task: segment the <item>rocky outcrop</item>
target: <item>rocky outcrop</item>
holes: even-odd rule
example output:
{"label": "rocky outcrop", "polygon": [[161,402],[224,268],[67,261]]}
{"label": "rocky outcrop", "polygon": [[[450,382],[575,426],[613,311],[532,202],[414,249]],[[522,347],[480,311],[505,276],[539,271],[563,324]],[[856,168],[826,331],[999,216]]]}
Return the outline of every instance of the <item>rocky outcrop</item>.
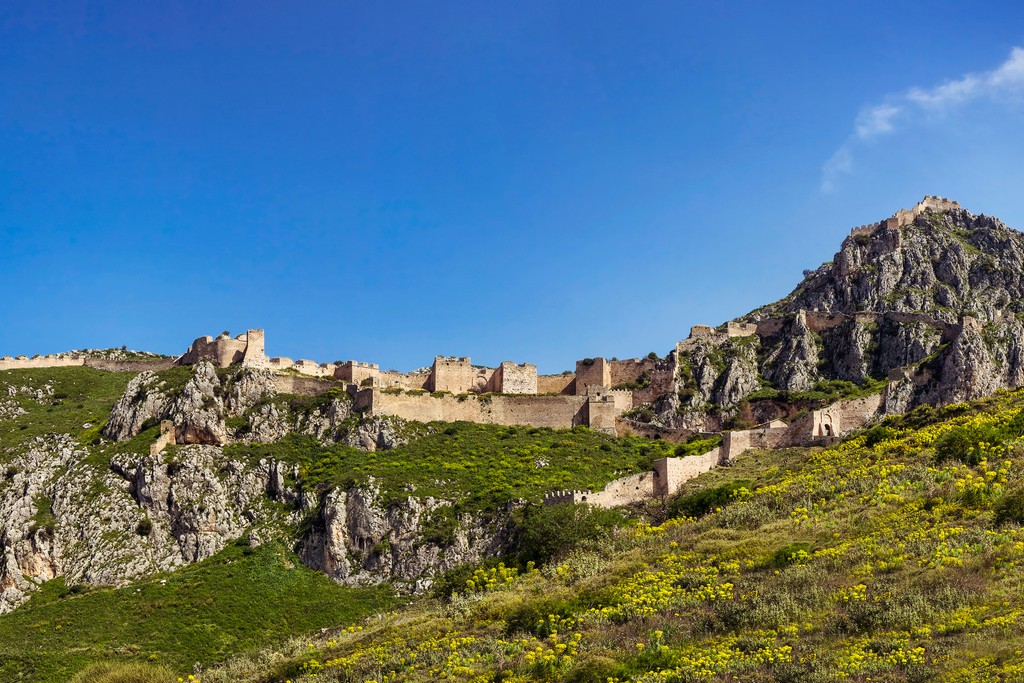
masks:
{"label": "rocky outcrop", "polygon": [[343,438],[343,442],[350,446],[371,452],[378,450],[389,450],[406,443],[407,439],[400,434],[399,427],[401,421],[396,418],[388,416],[375,416],[369,418],[363,417],[356,428],[349,431]]}
{"label": "rocky outcrop", "polygon": [[90,453],[67,435],[35,439],[10,461],[0,492],[0,613],[23,603],[39,583],[62,575],[67,583],[121,585],[133,579],[207,558],[244,533],[258,540],[288,533],[300,520],[298,493],[286,484],[285,468],[271,461],[245,462],[229,459],[219,447],[191,446],[181,448],[173,460],[162,454],[153,457],[119,456],[107,467],[99,466]]}
{"label": "rocky outcrop", "polygon": [[156,374],[147,371],[139,374],[129,382],[125,391],[111,411],[109,419],[103,431],[104,435],[115,441],[123,441],[138,435],[148,423],[153,423],[166,417],[169,413],[172,402],[162,389]]}
{"label": "rocky outcrop", "polygon": [[194,366],[192,376],[181,392],[175,399],[169,417],[174,421],[176,442],[182,444],[204,444],[223,445],[227,440],[227,428],[225,422],[225,407],[221,395],[221,385],[212,364],[205,361]]}
{"label": "rocky outcrop", "polygon": [[663,396],[654,403],[655,421],[665,426],[713,430],[740,411],[745,398],[766,387],[783,392],[809,392],[825,381],[838,380],[860,384],[896,373],[898,383],[890,388],[887,408],[905,410],[924,402],[941,404],[978,397],[999,388],[1024,386],[1024,317],[1024,266],[1024,235],[987,216],[975,216],[952,203],[926,201],[868,230],[854,231],[831,261],[810,272],[789,296],[735,321],[756,326],[756,357],[751,361],[750,348],[723,334],[689,340],[681,360],[677,384],[678,397]]}
{"label": "rocky outcrop", "polygon": [[765,362],[767,378],[776,386],[793,391],[804,391],[810,389],[819,378],[818,368],[819,360],[818,341],[810,328],[804,311],[799,311],[789,322],[780,338],[780,342],[776,346],[768,355]]}
{"label": "rocky outcrop", "polygon": [[366,417],[353,411],[351,397],[343,390],[335,389],[315,398],[280,396],[275,390],[272,372],[263,369],[241,367],[219,374],[209,362],[202,362],[193,366],[191,376],[184,385],[171,390],[153,372],[143,372],[130,381],[124,393],[115,405],[103,433],[112,440],[123,441],[138,435],[143,429],[165,419],[173,422],[176,444],[224,445],[233,442],[256,443],[272,443],[291,433],[307,434],[324,443],[342,443],[370,451],[394,448],[406,441],[401,428],[404,422],[394,417]]}
{"label": "rocky outcrop", "polygon": [[[60,576],[70,583],[121,585],[137,578],[206,559],[241,536],[256,544],[271,538],[301,543],[308,561],[340,581],[362,583],[396,581],[411,591],[429,585],[431,576],[466,559],[476,559],[496,546],[492,529],[465,515],[438,535],[434,517],[452,506],[444,501],[410,499],[382,503],[376,487],[302,490],[300,468],[224,445],[276,441],[294,432],[370,450],[393,448],[405,441],[403,422],[395,418],[369,418],[352,411],[352,400],[343,390],[314,397],[277,395],[269,371],[245,367],[219,372],[208,363],[198,363],[185,378],[181,369],[162,376],[146,371],[133,378],[112,409],[103,435],[125,442],[160,420],[173,421],[176,447],[148,455],[117,449],[98,455],[67,435],[38,438],[5,453],[5,468],[0,483],[0,613],[18,606],[44,581]],[[26,401],[52,402],[53,387],[11,387],[5,393],[12,406],[1,420],[17,417]],[[324,520],[309,527],[308,519]],[[134,450],[147,452],[149,443]]]}
{"label": "rocky outcrop", "polygon": [[437,573],[498,551],[504,541],[502,523],[476,516],[453,514],[452,501],[410,498],[384,503],[375,485],[326,490],[322,495],[302,491],[294,484],[300,475],[297,467],[264,458],[257,460],[229,455],[223,448],[209,445],[178,446],[173,456],[163,453],[151,456],[118,455],[104,468],[69,436],[34,439],[10,464],[0,486],[0,613],[14,608],[28,598],[41,582],[60,576],[69,584],[123,585],[135,579],[206,559],[243,536],[253,545],[271,539],[299,540],[302,560],[339,581],[356,584],[393,582],[410,591],[425,589]]}
{"label": "rocky outcrop", "polygon": [[433,577],[458,565],[477,561],[502,550],[507,540],[504,522],[492,519],[486,522],[479,516],[455,514],[450,501],[410,498],[395,504],[383,505],[379,491],[372,483],[366,486],[334,491],[324,498],[310,533],[303,541],[299,554],[308,566],[319,569],[338,581],[350,584],[367,584],[389,582],[407,590],[418,591],[429,587]]}

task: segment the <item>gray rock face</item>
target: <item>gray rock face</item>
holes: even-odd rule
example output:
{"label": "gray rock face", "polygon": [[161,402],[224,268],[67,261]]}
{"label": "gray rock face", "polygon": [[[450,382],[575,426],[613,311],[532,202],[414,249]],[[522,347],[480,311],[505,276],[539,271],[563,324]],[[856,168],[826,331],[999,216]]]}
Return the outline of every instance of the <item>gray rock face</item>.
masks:
{"label": "gray rock face", "polygon": [[889,389],[888,409],[904,411],[922,403],[945,403],[979,397],[999,388],[1024,386],[1024,246],[1024,235],[991,218],[955,208],[940,212],[925,210],[903,225],[885,223],[872,234],[850,235],[832,261],[809,273],[789,296],[740,318],[738,322],[759,324],[754,356],[734,339],[702,339],[691,342],[679,367],[678,399],[665,395],[655,402],[656,421],[664,425],[697,429],[715,429],[738,411],[744,398],[765,385],[789,392],[809,391],[825,379],[859,383],[896,374],[898,381]]}
{"label": "gray rock face", "polygon": [[103,433],[109,438],[116,441],[123,441],[138,435],[148,421],[156,421],[166,417],[172,404],[170,399],[158,385],[158,378],[154,373],[146,371],[139,374],[130,381],[123,395],[115,405]]}
{"label": "gray rock face", "polygon": [[203,362],[194,366],[192,377],[174,401],[170,416],[174,422],[176,442],[184,444],[203,444],[222,445],[227,442],[227,428],[225,422],[225,405],[220,395],[221,386],[215,370],[209,362]]}
{"label": "gray rock face", "polygon": [[117,456],[108,469],[98,468],[86,451],[67,436],[35,440],[11,463],[9,476],[0,486],[0,613],[16,608],[43,582],[62,575],[68,583],[123,585],[138,578],[206,559],[243,535],[255,543],[274,538],[294,542],[304,516],[315,515],[313,529],[299,538],[302,561],[342,582],[354,584],[393,582],[409,592],[425,589],[439,572],[500,550],[504,541],[502,522],[462,515],[440,536],[434,516],[446,511],[451,516],[451,501],[409,498],[385,506],[375,486],[329,490],[321,500],[294,487],[298,469],[272,460],[247,461],[230,458],[221,447],[206,445],[179,446],[172,457],[165,453],[152,456]]}
{"label": "gray rock face", "polygon": [[12,474],[0,486],[0,612],[9,611],[28,598],[39,583],[62,575],[68,583],[122,585],[130,580],[207,558],[245,532],[256,538],[284,537],[298,524],[300,512],[283,513],[280,502],[294,503],[299,494],[287,486],[282,467],[272,462],[242,463],[228,459],[220,448],[205,446],[182,446],[173,462],[164,455],[115,461],[106,469],[89,460],[90,453],[66,435],[34,439],[7,467]]}
{"label": "gray rock face", "polygon": [[376,416],[371,418],[365,418],[360,421],[357,428],[351,431],[344,437],[343,442],[354,447],[371,452],[378,450],[389,450],[405,443],[406,439],[401,436],[396,428],[396,423],[400,422],[396,418]]}
{"label": "gray rock face", "polygon": [[325,405],[315,408],[310,412],[299,416],[295,426],[295,431],[311,435],[321,442],[333,442],[341,440],[344,435],[344,424],[352,415],[352,405],[351,401],[336,398],[331,400]]}
{"label": "gray rock face", "polygon": [[[462,516],[448,537],[438,539],[430,524],[433,514],[450,502],[410,498],[384,507],[375,487],[309,493],[298,489],[299,468],[272,460],[230,456],[222,446],[232,443],[272,442],[294,432],[370,450],[393,448],[404,442],[402,422],[395,418],[367,418],[353,412],[348,394],[337,393],[315,398],[276,395],[270,372],[246,367],[220,374],[208,363],[199,363],[181,388],[171,389],[150,371],[134,377],[114,406],[103,434],[114,440],[128,440],[158,420],[173,420],[178,446],[155,455],[118,454],[106,465],[68,435],[35,439],[9,455],[4,476],[0,478],[0,613],[14,608],[26,600],[39,583],[62,575],[68,583],[121,585],[141,577],[208,558],[242,535],[257,543],[272,538],[301,543],[305,560],[338,580],[353,583],[397,582],[410,591],[425,588],[436,573],[496,549],[496,527]],[[18,400],[52,401],[52,387],[9,387],[10,418],[17,416]],[[299,537],[302,519],[312,515],[318,520],[312,531]]]}
{"label": "gray rock face", "polygon": [[768,354],[766,362],[766,375],[775,386],[794,391],[804,391],[810,389],[819,378],[818,367],[819,362],[818,343],[807,323],[806,313],[799,311],[792,319],[782,337],[782,341]]}
{"label": "gray rock face", "polygon": [[378,490],[372,485],[364,487],[353,487],[346,491],[335,490],[323,500],[313,531],[303,541],[300,553],[304,563],[325,573],[340,582],[356,585],[389,582],[410,591],[419,591],[430,587],[433,577],[461,564],[479,561],[488,555],[500,552],[507,538],[502,521],[485,522],[468,514],[455,517],[442,534],[427,532],[435,515],[454,517],[450,502],[429,498],[423,501],[413,498],[388,506],[382,504]]}

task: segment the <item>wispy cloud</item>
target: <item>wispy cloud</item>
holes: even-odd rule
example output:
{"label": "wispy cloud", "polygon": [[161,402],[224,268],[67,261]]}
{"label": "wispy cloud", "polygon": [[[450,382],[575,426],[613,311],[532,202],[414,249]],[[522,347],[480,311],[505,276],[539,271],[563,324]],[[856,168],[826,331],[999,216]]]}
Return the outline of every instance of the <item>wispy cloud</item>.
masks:
{"label": "wispy cloud", "polygon": [[1007,60],[993,70],[981,73],[973,73],[931,88],[913,87],[901,94],[886,98],[883,103],[864,107],[857,116],[852,134],[823,165],[821,187],[824,192],[832,192],[842,177],[853,172],[855,168],[854,155],[857,146],[897,132],[901,125],[910,125],[928,115],[942,114],[976,100],[985,99],[999,102],[1016,100],[1024,94],[1024,48],[1014,47]]}

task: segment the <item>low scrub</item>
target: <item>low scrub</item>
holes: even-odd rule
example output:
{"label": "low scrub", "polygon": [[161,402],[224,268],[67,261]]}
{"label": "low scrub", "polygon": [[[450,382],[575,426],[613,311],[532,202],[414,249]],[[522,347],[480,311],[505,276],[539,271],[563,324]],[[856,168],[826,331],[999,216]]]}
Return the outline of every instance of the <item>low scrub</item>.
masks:
{"label": "low scrub", "polygon": [[173,671],[164,666],[141,663],[123,663],[105,662],[91,665],[73,677],[70,683],[176,683],[179,679]]}
{"label": "low scrub", "polygon": [[700,490],[674,498],[669,502],[668,513],[670,518],[687,517],[698,518],[723,507],[750,492],[752,485],[750,481],[744,480],[736,480],[717,486]]}

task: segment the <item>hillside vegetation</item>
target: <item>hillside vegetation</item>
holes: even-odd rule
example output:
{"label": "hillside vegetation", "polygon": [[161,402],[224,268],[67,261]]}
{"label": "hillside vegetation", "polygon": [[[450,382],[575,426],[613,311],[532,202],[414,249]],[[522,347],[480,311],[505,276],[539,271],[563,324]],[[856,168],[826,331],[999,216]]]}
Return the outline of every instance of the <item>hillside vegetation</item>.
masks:
{"label": "hillside vegetation", "polygon": [[25,606],[0,617],[0,680],[62,682],[91,662],[102,661],[125,662],[134,660],[158,663],[187,674],[196,663],[204,667],[237,653],[249,651],[267,643],[355,621],[396,603],[390,588],[346,588],[305,567],[280,544],[272,543],[255,548],[236,543],[204,562],[119,589],[92,588],[82,585],[67,586],[61,578],[47,583]]}
{"label": "hillside vegetation", "polygon": [[[524,681],[541,680],[613,683],[625,681],[1004,681],[1024,678],[1024,598],[1020,566],[1024,559],[1024,481],[1014,463],[1024,447],[1024,391],[936,410],[925,407],[827,449],[795,449],[745,455],[734,467],[715,470],[695,480],[669,510],[696,510],[702,516],[670,519],[656,526],[639,525],[568,551],[542,568],[483,566],[450,597],[420,602],[385,618],[233,661],[203,674],[202,681]],[[730,492],[713,506],[684,504],[722,486]]]}
{"label": "hillside vegetation", "polygon": [[307,489],[328,486],[362,484],[372,477],[380,486],[385,499],[429,496],[458,501],[459,510],[490,510],[519,498],[539,502],[544,493],[555,489],[599,489],[617,476],[651,469],[654,460],[674,454],[674,444],[635,437],[611,437],[581,426],[568,430],[459,423],[432,423],[418,428],[422,435],[389,451],[366,452],[343,444],[324,444],[307,435],[292,434],[273,444],[236,444],[225,447],[226,454],[239,459],[256,460],[267,458],[299,465],[298,484]]}

